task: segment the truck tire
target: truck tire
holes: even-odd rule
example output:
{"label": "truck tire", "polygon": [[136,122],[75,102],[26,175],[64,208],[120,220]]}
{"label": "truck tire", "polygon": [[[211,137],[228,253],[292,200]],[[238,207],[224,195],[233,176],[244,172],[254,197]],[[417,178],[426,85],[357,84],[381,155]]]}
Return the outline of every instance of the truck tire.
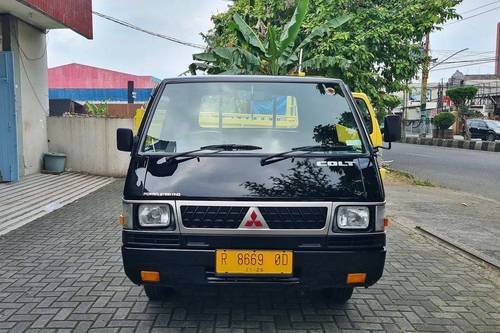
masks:
{"label": "truck tire", "polygon": [[343,304],[347,302],[351,297],[353,293],[353,287],[349,287],[347,288],[327,288],[323,290],[324,294],[328,299],[330,301],[333,303],[338,304]]}
{"label": "truck tire", "polygon": [[487,138],[488,141],[493,141],[491,142],[495,141],[495,135],[493,134],[489,134]]}
{"label": "truck tire", "polygon": [[173,292],[173,289],[168,287],[155,285],[144,285],[144,290],[146,294],[150,301],[155,301],[164,300],[168,298]]}

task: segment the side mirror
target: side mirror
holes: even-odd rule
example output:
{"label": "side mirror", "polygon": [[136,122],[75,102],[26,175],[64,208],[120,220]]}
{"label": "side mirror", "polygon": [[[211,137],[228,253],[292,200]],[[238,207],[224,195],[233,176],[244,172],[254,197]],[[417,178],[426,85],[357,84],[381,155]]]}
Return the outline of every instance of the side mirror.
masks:
{"label": "side mirror", "polygon": [[117,131],[117,149],[121,151],[127,152],[131,152],[133,147],[134,140],[133,139],[133,132],[131,129],[125,128],[118,128]]}
{"label": "side mirror", "polygon": [[399,116],[395,115],[389,115],[385,117],[384,122],[384,132],[383,139],[384,141],[389,143],[393,142],[398,141],[401,139],[401,120]]}

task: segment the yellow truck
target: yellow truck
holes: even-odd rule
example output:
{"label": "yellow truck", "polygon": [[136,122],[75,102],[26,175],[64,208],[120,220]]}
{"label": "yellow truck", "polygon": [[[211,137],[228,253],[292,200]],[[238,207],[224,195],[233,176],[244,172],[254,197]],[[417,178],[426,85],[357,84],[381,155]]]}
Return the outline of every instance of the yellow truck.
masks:
{"label": "yellow truck", "polygon": [[365,124],[370,135],[370,138],[374,147],[381,146],[383,145],[382,135],[376,115],[368,97],[366,94],[359,92],[354,92],[352,94],[365,122]]}
{"label": "yellow truck", "polygon": [[[383,139],[381,130],[372,105],[367,95],[363,93],[359,92],[354,92],[352,94],[365,122],[365,126],[366,126],[369,133],[372,144],[375,147],[379,147],[383,145]],[[382,179],[386,178],[385,177],[386,170],[381,166],[380,171]]]}

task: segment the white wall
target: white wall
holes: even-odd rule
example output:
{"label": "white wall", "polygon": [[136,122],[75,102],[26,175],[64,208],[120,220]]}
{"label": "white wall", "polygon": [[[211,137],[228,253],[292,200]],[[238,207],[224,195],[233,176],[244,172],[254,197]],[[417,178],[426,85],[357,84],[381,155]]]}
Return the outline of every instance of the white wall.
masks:
{"label": "white wall", "polygon": [[117,128],[128,128],[133,129],[133,119],[99,118],[73,117],[48,117],[48,128],[49,150],[53,152],[65,153],[67,155],[66,166],[68,170],[88,173],[98,175],[121,177],[125,176],[127,171],[130,158],[129,153],[121,152],[116,149],[116,132]]}
{"label": "white wall", "polygon": [[48,77],[46,43],[46,37],[45,33],[16,18],[13,29],[12,47],[15,60],[16,92],[16,106],[18,122],[18,144],[21,176],[35,173],[41,171],[43,153],[48,152],[46,119],[48,115],[49,106],[48,97]]}

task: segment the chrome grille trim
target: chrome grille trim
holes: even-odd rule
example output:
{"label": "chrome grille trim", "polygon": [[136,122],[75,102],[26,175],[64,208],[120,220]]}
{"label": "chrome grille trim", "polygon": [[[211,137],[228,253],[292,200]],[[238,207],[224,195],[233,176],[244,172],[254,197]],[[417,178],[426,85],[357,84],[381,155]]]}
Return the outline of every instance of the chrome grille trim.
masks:
{"label": "chrome grille trim", "polygon": [[[271,235],[301,235],[305,236],[338,234],[332,231],[332,223],[335,223],[334,218],[334,214],[338,206],[385,206],[386,202],[335,202],[321,201],[317,202],[293,201],[209,201],[187,200],[123,200],[124,203],[142,204],[149,203],[166,203],[170,204],[174,207],[178,229],[172,232],[187,235],[258,235],[262,236]],[[268,229],[264,230],[254,229],[233,229],[187,228],[183,226],[180,208],[181,205],[216,206],[235,206],[258,207],[298,207],[325,207],[328,209],[325,227],[321,229]],[[343,235],[349,235],[346,231]],[[148,231],[153,233],[158,231]]]}

